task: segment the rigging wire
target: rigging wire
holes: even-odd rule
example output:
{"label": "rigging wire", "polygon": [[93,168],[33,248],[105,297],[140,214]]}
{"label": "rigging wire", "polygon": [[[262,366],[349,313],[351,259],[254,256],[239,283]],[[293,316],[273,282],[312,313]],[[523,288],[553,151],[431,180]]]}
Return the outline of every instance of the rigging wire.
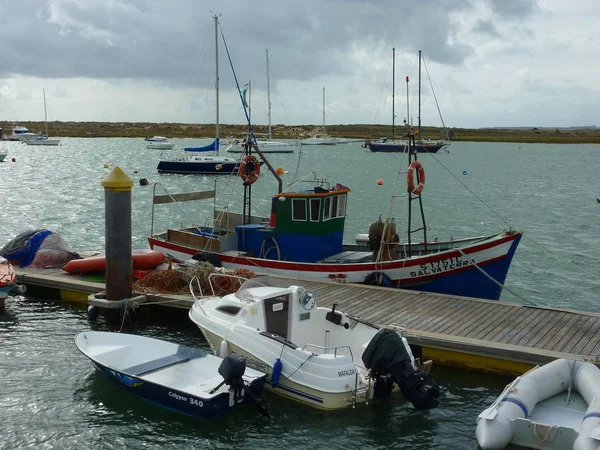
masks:
{"label": "rigging wire", "polygon": [[444,129],[445,138],[448,139],[448,134],[440,108],[437,99],[428,70],[427,65],[423,56],[421,56],[425,69],[432,92],[440,118],[442,125]]}

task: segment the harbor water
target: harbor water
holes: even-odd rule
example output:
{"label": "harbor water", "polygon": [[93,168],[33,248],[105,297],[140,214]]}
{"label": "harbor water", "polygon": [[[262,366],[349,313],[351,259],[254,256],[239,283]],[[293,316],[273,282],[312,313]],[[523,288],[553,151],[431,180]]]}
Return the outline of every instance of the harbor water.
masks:
{"label": "harbor water", "polygon": [[[432,371],[444,394],[440,408],[422,413],[395,397],[335,413],[320,412],[274,396],[267,396],[273,420],[262,417],[251,406],[239,408],[225,416],[207,422],[161,409],[122,392],[100,375],[74,345],[75,333],[89,329],[119,331],[121,325],[109,325],[105,321],[89,322],[85,305],[27,294],[8,299],[0,317],[0,449],[51,448],[129,449],[168,448],[252,449],[309,448],[348,449],[353,448],[476,449],[475,426],[477,415],[497,397],[510,378],[457,371],[433,365]],[[448,152],[418,155],[425,168],[426,182],[423,198],[429,240],[492,234],[511,227],[524,233],[507,278],[502,300],[543,306],[600,312],[600,272],[597,265],[600,252],[600,204],[595,200],[600,192],[600,145],[453,143]],[[159,194],[163,186],[171,193],[211,189],[222,186],[227,177],[162,175],[155,172],[159,159],[182,156],[184,146],[203,144],[201,140],[174,140],[176,148],[166,151],[146,149],[143,139],[63,139],[60,147],[33,147],[15,142],[0,142],[9,155],[0,165],[0,210],[3,214],[0,247],[26,229],[47,228],[60,234],[74,252],[104,249],[104,192],[100,182],[116,164],[133,179],[133,248],[146,248],[151,222],[153,182]],[[284,186],[315,171],[333,184],[340,183],[350,188],[345,239],[349,243],[379,217],[395,216],[401,240],[406,223],[405,185],[406,155],[373,153],[356,144],[303,147],[300,153],[268,155],[273,166],[285,169]],[[201,333],[182,310],[148,309],[133,323],[125,323],[121,331],[207,348]],[[189,223],[189,218],[203,225],[212,212],[211,200],[175,204],[156,206],[154,232]],[[264,165],[259,180],[253,187],[253,201],[267,217],[276,184]],[[218,204],[241,205],[240,198],[221,197]],[[149,179],[148,187],[138,184],[140,178]],[[233,177],[238,189],[242,189],[239,178]]]}

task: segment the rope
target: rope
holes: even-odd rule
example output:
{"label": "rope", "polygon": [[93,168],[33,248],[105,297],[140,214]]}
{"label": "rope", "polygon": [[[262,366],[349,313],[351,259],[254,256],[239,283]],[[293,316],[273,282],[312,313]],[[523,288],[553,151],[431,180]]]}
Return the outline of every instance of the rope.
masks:
{"label": "rope", "polygon": [[[501,283],[491,276],[476,263],[474,261],[473,265],[477,269],[491,281],[501,288],[506,290],[518,298],[525,303],[534,306],[538,306],[537,304],[531,301],[526,299],[515,292],[507,288]],[[461,248],[456,248],[457,251],[466,258],[469,256],[463,252]]]}
{"label": "rope", "polygon": [[[289,375],[284,375],[286,378],[290,379],[308,360],[314,356],[316,356],[316,354],[312,353],[306,358],[308,359],[304,360],[296,370]],[[283,375],[283,373],[281,374]]]}
{"label": "rope", "polygon": [[533,422],[533,428],[534,436],[539,446],[539,450],[543,450],[544,444],[548,439],[550,432],[555,429],[558,429],[558,425],[553,425],[547,429],[546,433],[544,437],[540,439],[538,436],[537,427],[538,423],[537,422]]}

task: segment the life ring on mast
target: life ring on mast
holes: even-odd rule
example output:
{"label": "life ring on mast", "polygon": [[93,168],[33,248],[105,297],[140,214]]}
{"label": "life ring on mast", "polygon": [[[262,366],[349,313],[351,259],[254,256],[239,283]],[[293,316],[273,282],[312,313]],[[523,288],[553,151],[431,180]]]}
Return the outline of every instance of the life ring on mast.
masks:
{"label": "life ring on mast", "polygon": [[239,174],[243,181],[245,185],[250,185],[257,181],[259,177],[260,173],[260,165],[257,158],[252,155],[247,155],[241,161],[239,170]]}
{"label": "life ring on mast", "polygon": [[[409,165],[407,173],[407,190],[415,195],[420,195],[424,188],[425,180],[425,173],[420,161],[416,160]],[[417,186],[415,186],[414,179],[414,171],[418,171],[418,180],[419,182]]]}

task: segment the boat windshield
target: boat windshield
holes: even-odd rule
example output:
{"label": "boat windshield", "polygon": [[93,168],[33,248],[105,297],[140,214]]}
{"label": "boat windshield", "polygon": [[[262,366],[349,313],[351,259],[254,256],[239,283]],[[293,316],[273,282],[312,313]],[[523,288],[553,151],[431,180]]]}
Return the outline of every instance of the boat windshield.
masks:
{"label": "boat windshield", "polygon": [[262,276],[260,277],[252,278],[245,281],[241,286],[236,293],[236,297],[242,300],[253,302],[257,300],[250,290],[261,287],[276,287],[269,278],[268,276]]}

